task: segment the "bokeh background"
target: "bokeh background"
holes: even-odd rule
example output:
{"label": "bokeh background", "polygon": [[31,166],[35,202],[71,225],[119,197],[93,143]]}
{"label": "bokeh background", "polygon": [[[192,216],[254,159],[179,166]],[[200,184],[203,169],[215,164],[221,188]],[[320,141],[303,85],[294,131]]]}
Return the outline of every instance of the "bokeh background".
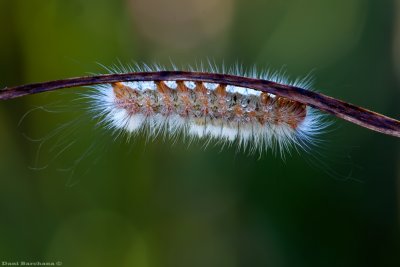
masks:
{"label": "bokeh background", "polygon": [[[400,266],[399,210],[400,170],[399,140],[332,118],[334,125],[323,137],[325,144],[310,155],[293,153],[284,160],[270,153],[261,157],[214,145],[204,149],[201,144],[172,143],[169,139],[146,140],[142,135],[127,141],[99,128],[87,113],[85,104],[77,100],[85,89],[77,88],[25,97],[0,103],[0,262],[37,261],[61,261],[64,266],[194,266]],[[292,77],[305,76],[312,71],[316,90],[397,118],[400,112],[400,2],[367,0],[260,0],[256,1],[228,0],[70,0],[66,1],[46,0],[0,0],[0,87],[103,72],[98,62],[108,66],[118,62],[131,62],[191,64],[209,58],[228,65],[239,61],[246,67],[257,66],[284,70]]]}

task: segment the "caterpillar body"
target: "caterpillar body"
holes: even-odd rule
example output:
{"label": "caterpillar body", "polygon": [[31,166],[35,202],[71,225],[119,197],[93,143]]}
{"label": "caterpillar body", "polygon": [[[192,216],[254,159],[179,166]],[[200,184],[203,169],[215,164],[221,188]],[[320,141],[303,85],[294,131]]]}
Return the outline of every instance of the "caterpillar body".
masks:
{"label": "caterpillar body", "polygon": [[[153,136],[164,134],[171,136],[177,136],[181,134],[190,139],[203,139],[207,142],[214,140],[225,145],[236,143],[239,148],[247,149],[251,152],[269,150],[280,151],[281,154],[294,145],[307,149],[316,140],[315,136],[328,125],[315,110],[299,102],[273,94],[227,84],[185,80],[158,80],[156,81],[122,81],[103,84],[93,86],[94,92],[87,95],[94,109],[95,116],[100,118],[100,122],[110,129],[132,135],[143,132]],[[288,81],[276,74],[268,78],[279,82]],[[309,80],[296,80],[295,85],[309,86]],[[258,74],[247,75],[253,77]]]}

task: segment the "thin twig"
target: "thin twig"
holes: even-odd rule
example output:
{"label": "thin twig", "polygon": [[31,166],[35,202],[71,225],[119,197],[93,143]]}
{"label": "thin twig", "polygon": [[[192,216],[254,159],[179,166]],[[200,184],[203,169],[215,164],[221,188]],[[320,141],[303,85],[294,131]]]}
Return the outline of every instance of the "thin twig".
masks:
{"label": "thin twig", "polygon": [[275,83],[270,81],[225,74],[220,74],[197,72],[175,71],[160,71],[156,72],[140,72],[117,74],[99,75],[64,79],[40,83],[29,84],[0,90],[0,100],[12,99],[26,95],[72,87],[84,86],[125,81],[166,81],[170,80],[175,81],[179,80],[188,81],[198,81],[232,85],[242,87],[249,88],[281,96],[304,104],[326,112],[353,123],[372,130],[389,135],[400,137],[400,121],[331,97],[315,92],[292,86]]}

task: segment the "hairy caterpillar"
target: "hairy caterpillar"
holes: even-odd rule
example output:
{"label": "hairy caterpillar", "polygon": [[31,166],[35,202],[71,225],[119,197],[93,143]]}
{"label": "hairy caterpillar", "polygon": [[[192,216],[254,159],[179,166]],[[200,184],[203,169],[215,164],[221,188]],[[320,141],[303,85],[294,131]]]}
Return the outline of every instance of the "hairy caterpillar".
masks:
{"label": "hairy caterpillar", "polygon": [[85,96],[91,101],[93,114],[108,128],[133,134],[144,131],[151,135],[166,134],[174,136],[180,134],[194,138],[214,139],[226,143],[236,142],[240,147],[248,148],[252,151],[276,148],[283,152],[293,145],[306,149],[316,140],[315,136],[328,125],[313,108],[316,108],[365,127],[384,133],[400,137],[400,125],[399,121],[329,97],[309,90],[309,80],[298,80],[291,82],[278,74],[259,73],[254,69],[249,73],[245,73],[238,67],[220,72],[213,65],[208,71],[203,68],[197,70],[179,71],[175,68],[170,72],[158,66],[152,68],[145,66],[126,69],[114,68],[110,70],[111,74],[75,78],[17,87],[0,91],[0,100],[34,93],[84,85],[90,85],[94,90]]}
{"label": "hairy caterpillar", "polygon": [[[154,136],[161,134],[173,136],[182,134],[190,139],[197,138],[225,143],[237,143],[239,147],[253,151],[262,151],[269,148],[278,149],[283,152],[295,144],[306,148],[308,144],[313,142],[313,137],[326,127],[326,123],[321,120],[319,115],[305,105],[295,101],[269,93],[257,91],[253,89],[218,83],[177,80],[165,81],[154,81],[118,82],[93,86],[94,92],[86,94],[95,110],[95,116],[101,118],[101,122],[111,129],[124,131],[130,134],[141,132]],[[283,82],[284,78],[280,75],[271,75],[267,73],[261,76],[265,79]],[[309,88],[310,83],[308,79],[299,80],[291,84]],[[254,78],[260,77],[255,70],[249,76]],[[127,71],[115,69],[111,73],[122,73]],[[235,75],[246,75],[237,68]],[[135,72],[143,72],[144,68],[136,67]],[[161,71],[161,67],[157,67],[148,71]]]}

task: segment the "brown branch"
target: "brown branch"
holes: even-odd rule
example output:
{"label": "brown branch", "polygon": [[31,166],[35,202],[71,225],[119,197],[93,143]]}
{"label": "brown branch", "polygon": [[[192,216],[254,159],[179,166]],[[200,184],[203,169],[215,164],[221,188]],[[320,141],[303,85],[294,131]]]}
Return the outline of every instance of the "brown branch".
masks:
{"label": "brown branch", "polygon": [[72,78],[40,83],[29,84],[0,90],[0,100],[11,99],[27,95],[66,88],[116,82],[121,81],[165,81],[170,80],[199,81],[226,84],[253,89],[281,96],[307,105],[366,128],[389,135],[400,137],[400,121],[331,97],[315,92],[292,86],[285,85],[265,80],[242,77],[233,75],[196,72],[174,71],[160,71],[156,72],[140,72],[117,74],[100,75]]}

